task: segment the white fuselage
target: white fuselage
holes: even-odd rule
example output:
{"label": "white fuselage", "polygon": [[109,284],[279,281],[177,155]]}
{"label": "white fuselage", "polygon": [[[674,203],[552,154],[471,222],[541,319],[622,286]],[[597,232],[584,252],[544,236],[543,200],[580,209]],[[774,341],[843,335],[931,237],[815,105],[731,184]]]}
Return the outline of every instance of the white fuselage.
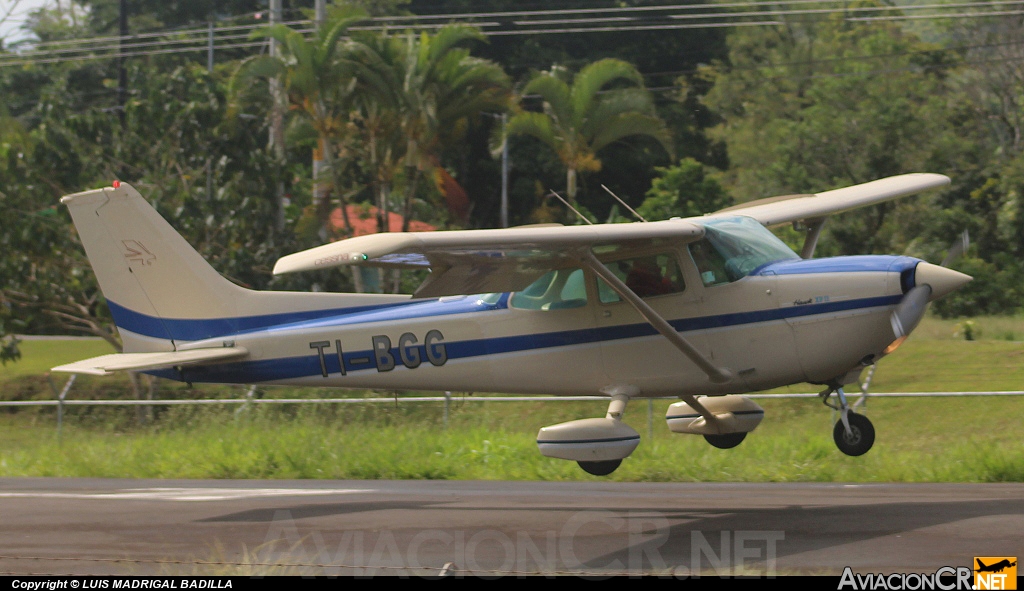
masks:
{"label": "white fuselage", "polygon": [[890,321],[891,312],[902,298],[901,273],[912,272],[918,260],[905,257],[877,256],[785,261],[771,265],[731,283],[705,287],[685,249],[678,253],[686,286],[683,292],[646,298],[646,302],[713,363],[732,372],[734,380],[716,385],[626,302],[601,303],[595,276],[585,273],[587,304],[569,309],[519,309],[509,303],[509,295],[467,296],[393,303],[373,309],[260,328],[226,336],[178,344],[179,351],[229,341],[250,351],[248,360],[202,367],[159,371],[154,374],[194,382],[266,383],[304,386],[554,394],[593,394],[614,385],[637,386],[641,396],[741,393],[807,381],[825,383],[878,358],[895,337]]}

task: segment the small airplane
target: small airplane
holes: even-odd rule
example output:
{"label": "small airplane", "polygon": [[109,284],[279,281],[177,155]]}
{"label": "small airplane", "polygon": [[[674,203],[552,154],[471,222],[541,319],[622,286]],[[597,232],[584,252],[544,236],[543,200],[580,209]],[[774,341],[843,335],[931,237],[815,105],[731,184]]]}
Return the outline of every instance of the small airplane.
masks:
{"label": "small airplane", "polygon": [[991,572],[995,573],[1000,572],[1008,568],[1016,566],[1017,562],[1004,559],[991,565],[986,565],[979,559],[975,559],[978,565],[977,572]]}
{"label": "small airplane", "polygon": [[[895,350],[918,324],[929,302],[971,281],[967,275],[908,256],[859,256],[811,258],[827,216],[949,184],[949,178],[935,174],[907,174],[818,194],[771,197],[699,217],[661,221],[579,226],[546,225],[499,229],[376,234],[346,239],[280,258],[273,271],[278,274],[350,265],[402,269],[429,269],[430,273],[413,295],[272,292],[246,290],[223,278],[127,183],[64,197],[123,341],[124,351],[53,368],[58,371],[103,375],[123,369],[188,382],[576,395],[601,393],[610,399],[606,417],[577,420],[541,428],[536,442],[543,455],[577,462],[588,474],[609,475],[638,446],[640,435],[620,419],[629,399],[676,396],[682,400],[670,406],[665,417],[672,432],[702,435],[715,448],[734,448],[762,421],[764,409],[742,394],[803,382],[822,384],[821,401],[840,412],[832,434],[839,449],[854,457],[870,450],[875,430],[867,418],[851,411],[842,386],[856,381],[862,370]],[[792,222],[807,230],[799,256],[766,228]]]}

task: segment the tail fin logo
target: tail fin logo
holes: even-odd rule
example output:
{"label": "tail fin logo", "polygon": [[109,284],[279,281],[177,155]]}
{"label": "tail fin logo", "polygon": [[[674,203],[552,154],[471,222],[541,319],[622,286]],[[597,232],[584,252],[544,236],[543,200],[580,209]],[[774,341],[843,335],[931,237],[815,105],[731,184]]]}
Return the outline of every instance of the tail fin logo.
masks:
{"label": "tail fin logo", "polygon": [[144,266],[150,265],[157,257],[152,253],[140,242],[136,240],[122,240],[122,244],[124,249],[124,257],[131,263],[139,263]]}

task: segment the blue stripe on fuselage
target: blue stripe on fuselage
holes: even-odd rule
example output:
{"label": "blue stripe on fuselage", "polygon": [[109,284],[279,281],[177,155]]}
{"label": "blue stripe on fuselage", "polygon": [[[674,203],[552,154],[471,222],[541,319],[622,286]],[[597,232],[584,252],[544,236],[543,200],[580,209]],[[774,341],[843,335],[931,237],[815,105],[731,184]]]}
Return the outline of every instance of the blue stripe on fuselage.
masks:
{"label": "blue stripe on fuselage", "polygon": [[[369,306],[295,312],[256,316],[204,319],[163,319],[133,311],[107,300],[117,326],[137,334],[157,338],[169,338],[182,341],[191,341],[248,334],[261,331],[273,332],[312,329],[396,320],[405,320],[506,309],[509,295],[505,293],[496,304],[489,304],[474,296],[457,299],[414,300]],[[854,272],[900,272],[912,268],[920,261],[910,257],[878,255],[867,255],[804,260],[800,259],[770,263],[755,271],[754,275],[785,275]],[[671,323],[679,330],[694,330],[828,312],[821,306],[802,306],[798,310],[782,309],[745,312],[695,319],[678,320]],[[623,328],[613,326],[606,331]]]}
{"label": "blue stripe on fuselage", "polygon": [[117,326],[137,334],[157,338],[167,338],[184,341],[192,341],[218,337],[235,336],[261,331],[273,331],[315,328],[330,326],[477,312],[503,308],[507,306],[508,294],[504,294],[495,304],[489,304],[474,296],[452,299],[448,298],[410,301],[367,306],[295,312],[256,316],[206,319],[162,319],[133,311],[108,300],[108,304]]}
{"label": "blue stripe on fuselage", "polygon": [[325,318],[337,319],[370,311],[390,310],[425,302],[415,300],[376,305],[289,312],[265,315],[206,319],[182,319],[153,317],[122,306],[108,299],[107,303],[115,322],[118,327],[140,335],[156,338],[192,341],[210,338],[228,336],[285,325]]}
{"label": "blue stripe on fuselage", "polygon": [[[469,358],[551,348],[600,343],[656,335],[655,329],[645,322],[635,324],[544,333],[444,342],[448,360]],[[171,379],[199,382],[232,383],[254,383],[322,375],[319,356],[305,356],[229,363],[207,366],[186,367],[180,375],[177,370],[164,370],[148,373]],[[683,332],[743,325],[820,314],[895,305],[902,299],[902,294],[793,307],[672,320],[670,324],[678,331]],[[357,351],[347,351],[343,354],[346,372],[376,369],[374,350],[368,349]],[[341,369],[336,355],[324,355],[324,361],[328,373],[337,376]],[[427,359],[423,344],[416,346],[421,360]],[[395,360],[401,358],[398,349],[392,346],[390,353]]]}

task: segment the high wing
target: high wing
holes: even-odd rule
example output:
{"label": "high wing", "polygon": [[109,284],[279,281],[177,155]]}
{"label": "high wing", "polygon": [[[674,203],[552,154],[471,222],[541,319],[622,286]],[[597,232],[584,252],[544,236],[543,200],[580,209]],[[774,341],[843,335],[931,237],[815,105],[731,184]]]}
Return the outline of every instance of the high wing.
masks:
{"label": "high wing", "polygon": [[815,194],[771,197],[742,204],[721,210],[710,215],[737,215],[751,217],[768,227],[787,223],[821,219],[831,215],[887,201],[949,184],[951,179],[943,175],[928,173],[915,173],[890,177],[862,184]]}
{"label": "high wing", "polygon": [[[619,251],[648,247],[663,242],[684,243],[693,242],[703,237],[702,217],[646,223],[610,224],[583,226],[528,226],[506,229],[403,233],[382,233],[347,239],[283,257],[274,266],[274,275],[348,265],[402,268],[430,268],[431,274],[415,293],[415,297],[435,297],[476,293],[519,291],[550,270],[578,266],[582,253],[597,247],[615,247]],[[823,222],[827,216],[878,203],[948,184],[949,178],[940,174],[919,173],[897,176],[819,194],[772,197],[721,210],[709,216],[748,216],[769,227],[791,222],[804,222],[810,229],[803,253],[807,259],[812,254]]]}
{"label": "high wing", "polygon": [[275,265],[274,274],[320,269],[342,265],[355,265],[406,268],[430,268],[431,274],[415,293],[415,297],[434,297],[477,293],[517,291],[523,289],[549,270],[580,266],[580,255],[597,247],[614,247],[618,250],[644,248],[662,243],[689,243],[703,238],[704,228],[690,221],[677,219],[659,222],[581,226],[528,226],[506,229],[429,232],[385,233],[362,236],[336,242],[283,257]]}
{"label": "high wing", "polygon": [[806,260],[813,256],[820,233],[828,216],[879,203],[950,184],[950,179],[944,175],[929,173],[915,173],[890,177],[849,187],[808,195],[796,195],[771,197],[741,204],[715,212],[712,217],[740,215],[750,217],[769,227],[789,223],[800,223],[807,231],[800,256]]}
{"label": "high wing", "polygon": [[216,348],[198,349],[170,352],[128,353],[118,353],[105,355],[56,367],[51,371],[97,375],[107,375],[120,370],[141,371],[227,360],[245,356],[248,352],[245,348],[234,346]]}

